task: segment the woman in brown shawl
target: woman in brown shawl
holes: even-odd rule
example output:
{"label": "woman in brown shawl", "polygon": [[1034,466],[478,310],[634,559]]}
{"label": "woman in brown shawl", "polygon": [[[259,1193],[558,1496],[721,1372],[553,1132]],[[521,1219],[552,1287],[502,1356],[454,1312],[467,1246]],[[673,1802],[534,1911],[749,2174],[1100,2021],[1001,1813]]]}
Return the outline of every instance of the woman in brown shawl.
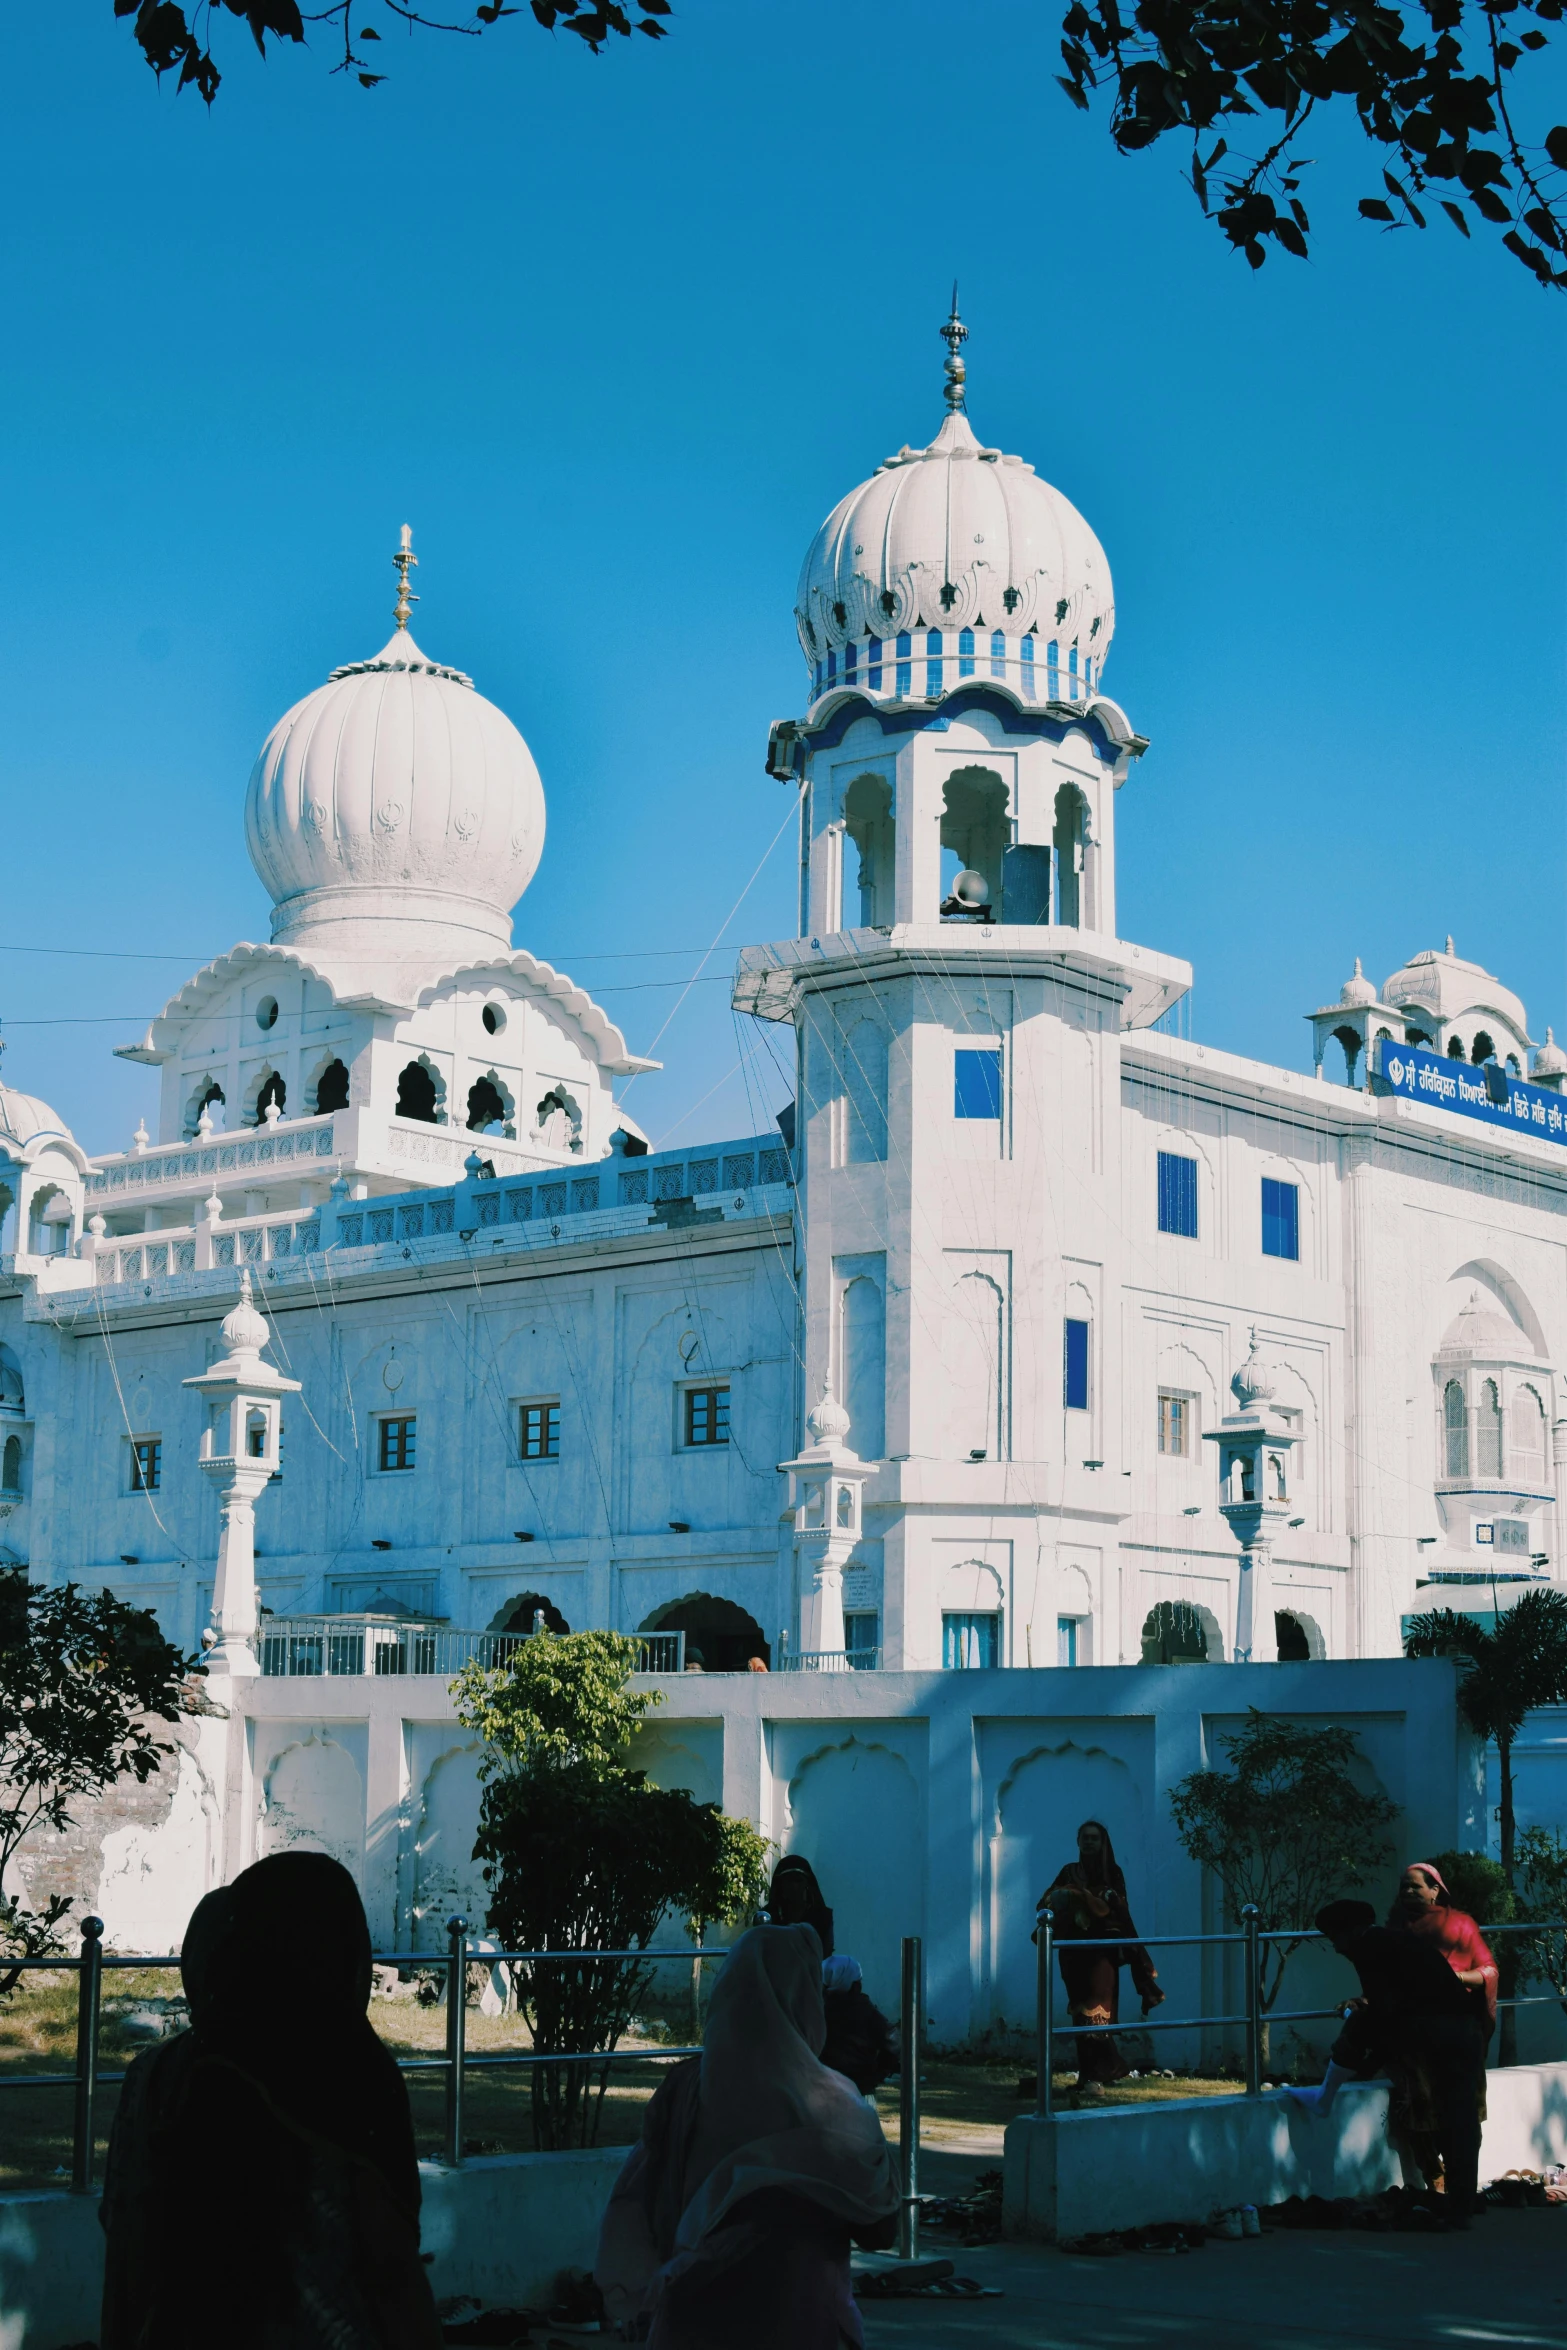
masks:
{"label": "woman in brown shawl", "polygon": [[[370,1938],[362,1904],[349,1873],[325,1854],[296,1852],[265,1859],[197,1908],[182,1955],[192,2029],[156,2051],[115,2118],[101,2216],[107,2237],[102,2350],[210,2350],[220,2336],[224,2350],[437,2350],[442,2336],[419,2252],[419,2183],[406,2088],[366,2017],[371,1975]],[[238,2242],[263,2248],[214,2322],[210,2263]]]}
{"label": "woman in brown shawl", "polygon": [[733,1945],[714,1990],[701,2055],[674,2068],[649,2105],[641,2139],[621,2172],[603,2222],[595,2273],[621,2340],[645,2341],[651,2350],[855,2350],[864,2341],[850,2286],[850,2242],[885,2249],[895,2236],[900,2184],[879,2122],[847,2078],[818,2061],[825,2036],[821,1944],[810,1926],[755,1927]]}
{"label": "woman in brown shawl", "polygon": [[[1119,1977],[1121,1966],[1128,1965],[1146,2017],[1165,1997],[1147,1953],[1139,1943],[1129,1909],[1124,1877],[1115,1859],[1109,1831],[1100,1823],[1089,1819],[1077,1831],[1078,1859],[1062,1869],[1037,1904],[1051,1909],[1062,1974],[1073,2022],[1081,2026],[1108,2025],[1118,2021]],[[1079,2085],[1095,2086],[1121,2079],[1129,2070],[1112,2033],[1096,2032],[1078,2038]],[[1071,1942],[1115,1939],[1117,1948],[1073,1951]]]}

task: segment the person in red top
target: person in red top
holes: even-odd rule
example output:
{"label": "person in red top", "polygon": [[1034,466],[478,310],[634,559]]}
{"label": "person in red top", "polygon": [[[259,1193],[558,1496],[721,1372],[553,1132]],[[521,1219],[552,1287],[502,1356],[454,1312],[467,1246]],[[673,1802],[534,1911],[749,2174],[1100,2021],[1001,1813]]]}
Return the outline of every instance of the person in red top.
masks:
{"label": "person in red top", "polygon": [[1495,2025],[1498,1979],[1497,1965],[1474,1918],[1454,1906],[1440,1873],[1431,1862],[1411,1863],[1402,1874],[1399,1890],[1387,1921],[1389,1926],[1435,1944],[1465,1986],[1475,1993],[1476,2013],[1483,2001],[1489,2030]]}
{"label": "person in red top", "polygon": [[[1120,1969],[1128,1965],[1145,2018],[1165,1996],[1146,1950],[1140,1945],[1129,1907],[1124,1875],[1116,1861],[1108,1829],[1099,1821],[1083,1821],[1077,1832],[1078,1859],[1062,1868],[1036,1907],[1052,1909],[1058,1958],[1072,2018],[1077,2025],[1103,2026],[1118,2022]],[[1092,2092],[1125,2076],[1129,2067],[1112,2033],[1096,2031],[1078,2038],[1079,2086]],[[1074,1951],[1072,1942],[1119,1942],[1119,1947]]]}

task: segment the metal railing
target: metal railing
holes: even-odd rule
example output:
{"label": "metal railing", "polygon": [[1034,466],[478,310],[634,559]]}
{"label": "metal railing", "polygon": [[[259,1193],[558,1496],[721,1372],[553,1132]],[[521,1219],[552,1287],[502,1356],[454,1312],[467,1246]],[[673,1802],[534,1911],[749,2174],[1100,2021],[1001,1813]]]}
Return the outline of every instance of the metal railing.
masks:
{"label": "metal railing", "polygon": [[[674,2062],[702,2054],[700,2045],[674,2046],[637,2042],[605,2049],[542,2053],[531,2049],[469,2055],[466,2042],[467,1969],[471,1966],[680,1962],[692,1967],[693,2008],[702,1967],[725,1959],[725,1947],[506,1951],[470,1934],[467,1919],[456,1915],[447,1922],[445,1952],[375,1952],[375,1963],[444,1974],[446,2045],[439,2056],[397,2057],[402,2074],[437,2072],[445,2088],[441,2159],[448,2167],[460,2167],[464,2158],[464,2097],[466,2076],[472,2070],[577,2065],[607,2072],[614,2065]],[[104,1970],[178,1969],[178,1955],[130,1956],[103,1951],[103,1921],[92,1915],[83,1920],[80,1953],[5,1961],[5,1969],[78,1973],[75,2063],[72,2072],[0,2075],[0,2088],[70,2088],[73,2093],[71,2191],[92,2192],[96,2166],[96,2109],[98,2089],[124,2081],[124,2069],[104,2071],[99,2062]],[[900,2124],[904,2175],[899,2248],[912,2257],[918,2237],[919,2081],[923,1987],[922,1942],[915,1936],[902,1942]]]}
{"label": "metal railing", "polygon": [[881,1668],[881,1648],[876,1646],[828,1651],[800,1651],[780,1650],[774,1670],[784,1672],[836,1672],[874,1670]]}
{"label": "metal railing", "polygon": [[[1263,1946],[1268,1943],[1298,1945],[1325,1939],[1316,1929],[1261,1930],[1259,1910],[1249,1904],[1242,1912],[1241,1931],[1202,1935],[1139,1935],[1105,1939],[1055,1938],[1053,1911],[1041,1904],[1037,1912],[1037,2112],[1046,2119],[1054,2114],[1053,2068],[1057,2036],[1080,2039],[1141,2031],[1245,2029],[1245,2094],[1261,2095],[1263,2033],[1274,2026],[1340,2018],[1346,2011],[1345,2001],[1328,2008],[1277,2012],[1265,2007],[1261,1998]],[[1139,2021],[1086,2025],[1055,2022],[1054,1958],[1062,1951],[1122,1951],[1132,1944],[1141,1947],[1240,1947],[1243,1951],[1243,2014],[1145,2017]],[[1481,1927],[1485,1937],[1567,1931],[1563,1921],[1540,1921]],[[1555,1992],[1497,2000],[1498,2011],[1540,2004],[1567,2005]]]}
{"label": "metal railing", "polygon": [[[456,1630],[442,1624],[367,1613],[360,1615],[265,1617],[256,1644],[263,1677],[352,1677],[414,1674],[453,1678],[471,1662],[495,1670],[509,1663],[530,1633]],[[674,1675],[684,1670],[686,1634],[674,1631],[639,1635],[640,1654],[634,1671]]]}

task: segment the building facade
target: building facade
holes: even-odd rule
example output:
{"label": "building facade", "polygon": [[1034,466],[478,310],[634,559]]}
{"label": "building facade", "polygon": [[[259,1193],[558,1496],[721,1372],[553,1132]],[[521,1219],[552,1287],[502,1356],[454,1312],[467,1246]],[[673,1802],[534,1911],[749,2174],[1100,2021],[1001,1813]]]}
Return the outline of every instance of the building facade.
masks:
{"label": "building facade", "polygon": [[[279,1465],[254,1506],[265,1670],[364,1670],[384,1626],[676,1632],[711,1671],[820,1653],[899,1670],[1395,1655],[1409,1609],[1567,1567],[1567,1054],[1531,1044],[1522,1003],[1448,944],[1312,1013],[1313,1072],[1256,1064],[1173,1033],[1190,968],[1118,935],[1117,812],[1148,746],[1102,684],[1115,623],[1109,563],[1085,520],[1026,463],[980,443],[969,422],[954,318],[942,428],[927,448],[903,448],[836,507],[808,550],[796,603],[807,696],[769,735],[768,772],[801,803],[799,934],[740,955],[735,1007],[795,1030],[798,1090],[777,1131],[654,1153],[614,1090],[645,1063],[584,991],[512,943],[511,912],[543,849],[544,792],[523,738],[463,674],[421,655],[406,627],[289,710],[263,745],[245,803],[247,846],[274,902],[272,933],[198,972],[125,1056],[160,1070],[158,1130],[105,1157],[86,1154],[41,1101],[0,1088],[0,1558],[139,1598],[192,1644],[211,1626],[220,1497],[200,1471],[205,1374],[247,1267],[287,1395]],[[782,1477],[825,1394],[855,1495],[852,1540],[815,1543]],[[1244,1501],[1268,1517],[1266,1545],[1243,1556],[1231,1518]],[[1244,1461],[1236,1429],[1260,1404],[1275,1441]]]}

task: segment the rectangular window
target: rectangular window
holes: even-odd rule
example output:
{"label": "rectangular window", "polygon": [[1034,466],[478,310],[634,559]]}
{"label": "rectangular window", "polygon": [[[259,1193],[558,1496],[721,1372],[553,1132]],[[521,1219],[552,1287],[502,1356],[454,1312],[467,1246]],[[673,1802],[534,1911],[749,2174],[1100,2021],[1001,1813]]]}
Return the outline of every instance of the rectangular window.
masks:
{"label": "rectangular window", "polygon": [[1089,1323],[1085,1320],[1067,1318],[1064,1323],[1064,1405],[1068,1409],[1089,1410]]}
{"label": "rectangular window", "polygon": [[133,1442],[131,1449],[131,1491],[136,1492],[156,1492],[161,1487],[161,1438],[145,1438]]}
{"label": "rectangular window", "polygon": [[726,1446],[729,1441],[729,1421],[730,1391],[727,1385],[685,1389],[684,1420],[684,1443],[690,1447]]}
{"label": "rectangular window", "polygon": [[1282,1259],[1299,1260],[1299,1195],[1298,1186],[1264,1177],[1261,1184],[1262,1248],[1264,1255]]}
{"label": "rectangular window", "polygon": [[993,1669],[1000,1666],[1000,1613],[945,1613],[943,1617],[943,1669]]}
{"label": "rectangular window", "polygon": [[1002,1110],[1002,1052],[1000,1047],[976,1048],[958,1047],[954,1056],[954,1116],[959,1119],[1000,1119]]}
{"label": "rectangular window", "polygon": [[1159,1151],[1158,1156],[1158,1227],[1161,1232],[1191,1238],[1198,1237],[1197,1160],[1182,1155]]}
{"label": "rectangular window", "polygon": [[554,1460],[559,1457],[560,1431],[560,1409],[558,1398],[521,1405],[520,1410],[520,1457],[526,1461]]}
{"label": "rectangular window", "polygon": [[1058,1647],[1057,1660],[1058,1667],[1075,1667],[1079,1662],[1079,1618],[1061,1615],[1057,1620]]}
{"label": "rectangular window", "polygon": [[856,1611],[845,1613],[845,1645],[851,1669],[871,1669],[879,1662],[879,1617],[877,1613]]}
{"label": "rectangular window", "polygon": [[378,1465],[382,1472],[413,1470],[415,1462],[416,1418],[409,1416],[382,1419],[379,1423]]}
{"label": "rectangular window", "polygon": [[1189,1457],[1192,1449],[1193,1398],[1182,1394],[1161,1391],[1158,1398],[1158,1449],[1161,1454]]}

